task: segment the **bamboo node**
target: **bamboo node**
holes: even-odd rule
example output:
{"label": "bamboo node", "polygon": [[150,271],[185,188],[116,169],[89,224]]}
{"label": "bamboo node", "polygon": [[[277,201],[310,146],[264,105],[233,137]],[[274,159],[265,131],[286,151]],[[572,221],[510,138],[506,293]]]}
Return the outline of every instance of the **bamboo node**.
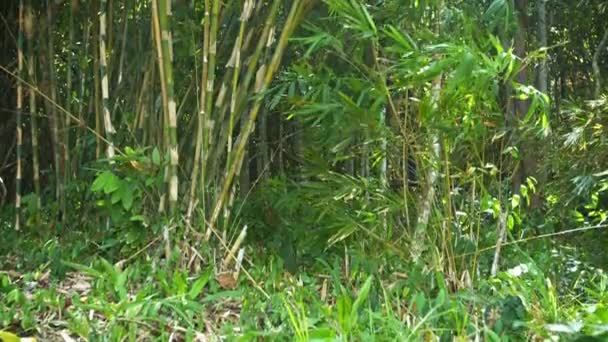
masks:
{"label": "bamboo node", "polygon": [[172,146],[170,149],[170,162],[172,166],[177,166],[179,162],[179,155],[178,151],[177,146]]}

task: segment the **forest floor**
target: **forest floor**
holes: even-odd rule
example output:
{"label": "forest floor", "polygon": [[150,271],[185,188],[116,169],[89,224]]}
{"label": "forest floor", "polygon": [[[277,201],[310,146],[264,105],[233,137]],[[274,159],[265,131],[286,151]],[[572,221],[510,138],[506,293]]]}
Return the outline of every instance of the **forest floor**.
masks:
{"label": "forest floor", "polygon": [[[560,279],[548,274],[549,265],[565,264],[557,255],[551,260],[528,262],[509,269],[494,278],[464,279],[454,282],[441,273],[396,257],[373,260],[365,251],[348,250],[300,266],[296,275],[286,272],[281,259],[272,255],[251,257],[255,262],[242,267],[236,279],[218,272],[214,262],[203,263],[198,271],[176,266],[167,266],[159,246],[152,246],[135,258],[125,260],[117,251],[121,246],[99,246],[91,237],[74,232],[61,238],[15,239],[18,234],[4,231],[5,241],[14,241],[11,246],[3,245],[0,254],[5,256],[0,262],[0,330],[44,341],[116,341],[120,340],[199,341],[231,340],[240,341],[307,341],[486,340],[491,341],[544,340],[562,337],[567,340],[582,336],[605,336],[608,331],[608,278],[604,272],[575,262],[576,270]],[[199,251],[201,260],[215,260],[212,249]]]}

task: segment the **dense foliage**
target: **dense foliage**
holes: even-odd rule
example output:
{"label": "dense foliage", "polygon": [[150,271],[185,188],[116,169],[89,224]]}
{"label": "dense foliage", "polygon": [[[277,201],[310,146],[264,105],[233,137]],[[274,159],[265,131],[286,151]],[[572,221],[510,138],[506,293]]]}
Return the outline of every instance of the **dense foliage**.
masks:
{"label": "dense foliage", "polygon": [[0,3],[4,27],[0,42],[7,53],[0,56],[0,162],[0,342],[33,335],[45,340],[321,340],[325,341],[410,340],[600,340],[608,338],[608,230],[608,151],[606,76],[608,72],[608,7],[603,1],[523,0],[296,0],[292,1],[144,0],[45,1],[21,0]]}

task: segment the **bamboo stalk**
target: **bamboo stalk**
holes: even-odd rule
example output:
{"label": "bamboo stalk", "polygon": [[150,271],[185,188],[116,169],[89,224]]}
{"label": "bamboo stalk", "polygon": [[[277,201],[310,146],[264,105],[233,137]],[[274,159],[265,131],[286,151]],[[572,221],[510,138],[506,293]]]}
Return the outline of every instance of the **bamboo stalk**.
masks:
{"label": "bamboo stalk", "polygon": [[[103,142],[101,138],[103,135],[101,101],[101,74],[99,65],[100,63],[99,50],[98,46],[92,48],[93,54],[94,94],[95,124],[96,147],[95,154],[95,158],[100,159],[103,152]],[[99,39],[99,20],[95,20],[93,23],[94,26],[93,31],[93,41],[98,43]],[[98,0],[94,0],[92,8],[93,14],[97,14],[99,6]]]}
{"label": "bamboo stalk", "polygon": [[168,138],[167,147],[170,157],[170,162],[168,171],[169,185],[169,205],[171,214],[175,215],[177,211],[178,189],[178,159],[177,126],[176,103],[174,99],[174,85],[172,61],[173,59],[171,29],[171,0],[157,0],[158,2],[154,2],[152,7],[154,20],[158,22],[157,30],[155,36],[157,45],[160,45],[159,63],[164,73],[160,83],[164,85],[165,94],[162,99],[165,99],[164,105],[165,119],[168,124]]}
{"label": "bamboo stalk", "polygon": [[207,172],[206,161],[208,157],[209,146],[211,145],[211,139],[213,135],[214,128],[213,107],[213,97],[216,67],[217,45],[217,35],[219,24],[220,0],[213,0],[211,10],[208,55],[209,59],[208,64],[208,69],[206,89],[205,117],[205,122],[203,126],[203,135],[201,177],[202,175],[201,187],[204,187],[208,177]]}
{"label": "bamboo stalk", "polygon": [[32,175],[34,186],[34,191],[36,196],[37,210],[41,208],[40,165],[39,159],[38,126],[38,121],[36,98],[36,93],[33,85],[36,84],[35,70],[34,45],[35,34],[33,26],[33,15],[32,0],[28,0],[24,26],[27,39],[27,61],[28,78],[30,83],[29,94],[29,111],[31,115],[30,122],[32,153]]}
{"label": "bamboo stalk", "polygon": [[[260,74],[263,75],[264,69],[258,67],[258,62],[262,57],[262,53],[267,46],[268,38],[272,31],[279,8],[280,0],[275,0],[265,21],[265,23],[257,45],[253,53],[248,60],[247,70],[239,87],[237,98],[235,121],[240,119],[244,110],[245,106],[250,99],[250,85],[253,79],[253,76],[257,74],[256,70],[261,71]],[[227,130],[220,130],[218,133],[218,138],[215,145],[215,150],[208,155],[209,159],[205,161],[208,169],[208,181],[214,178],[214,173],[218,170],[211,167],[217,164],[225,150],[223,147],[227,140]],[[219,112],[220,114],[227,110],[223,104]]]}
{"label": "bamboo stalk", "polygon": [[[239,18],[240,24],[239,31],[230,59],[227,64],[227,67],[233,68],[233,72],[232,87],[230,103],[230,109],[228,129],[228,139],[226,151],[228,157],[232,151],[233,137],[233,132],[235,123],[239,76],[241,64],[241,50],[246,24],[252,13],[254,6],[254,2],[251,0],[244,0],[243,7]],[[226,232],[228,227],[230,212],[235,196],[235,184],[233,184],[227,205],[224,206],[224,232]],[[226,170],[229,170],[231,166],[231,160],[227,159],[226,165]]]}
{"label": "bamboo stalk", "polygon": [[51,131],[51,138],[52,142],[55,171],[55,190],[56,200],[61,201],[63,194],[62,170],[61,161],[59,128],[60,121],[59,116],[55,108],[56,100],[55,72],[54,63],[53,25],[53,18],[52,7],[50,1],[47,1],[47,24],[48,44],[47,48],[48,64],[48,80],[47,84],[49,88],[49,111],[50,109],[49,123]]}
{"label": "bamboo stalk", "polygon": [[[227,150],[227,154],[230,154],[232,150],[232,144],[234,124],[235,120],[238,86],[239,77],[241,65],[241,48],[246,24],[250,17],[253,10],[254,4],[253,0],[245,0],[243,4],[243,8],[239,19],[240,23],[239,33],[233,49],[233,51],[227,66],[234,68],[232,83],[232,90],[230,104],[230,109],[229,128]],[[227,162],[226,166],[227,170],[231,165]]]}
{"label": "bamboo stalk", "polygon": [[[245,148],[254,125],[262,103],[262,96],[258,96],[251,111],[247,121],[237,140],[235,149],[232,154],[232,166],[228,171],[223,182],[222,186],[214,205],[212,213],[209,220],[209,226],[205,234],[205,240],[209,239],[225,202],[234,177],[237,172],[237,168],[241,163],[244,156]],[[294,0],[270,64],[267,69],[265,65],[260,66],[261,70],[266,70],[264,80],[256,93],[260,94],[264,92],[270,83],[278,67],[289,38],[296,26],[299,18],[302,12],[301,4],[302,0]]]}
{"label": "bamboo stalk", "polygon": [[[23,99],[23,87],[22,82],[18,81],[17,85],[16,108],[17,113],[16,120],[16,158],[15,195],[15,208],[16,212],[15,217],[15,230],[20,230],[21,209],[22,165],[22,145],[23,141],[22,136],[22,121]],[[18,73],[19,77],[22,77],[23,63],[23,51],[24,9],[23,0],[19,0],[19,17],[18,38],[17,45]]]}
{"label": "bamboo stalk", "polygon": [[[71,0],[70,13],[68,23],[68,37],[66,79],[66,96],[65,109],[71,114],[72,97],[73,75],[72,69],[74,58],[73,60],[74,32],[74,19],[77,14],[78,0]],[[63,119],[62,144],[63,171],[62,175],[63,177],[62,181],[64,189],[66,187],[69,181],[71,167],[70,166],[69,148],[70,136],[70,114],[65,114]],[[66,216],[67,205],[66,200],[66,196],[62,196],[60,203],[61,210]]]}
{"label": "bamboo stalk", "polygon": [[129,20],[128,13],[129,15],[128,6],[129,2],[125,2],[124,14],[123,19],[123,31],[121,49],[121,53],[119,59],[118,73],[117,86],[121,84],[123,79],[123,73],[124,61],[126,53],[126,47],[128,28],[128,18]]}
{"label": "bamboo stalk", "polygon": [[498,225],[498,236],[495,248],[495,251],[491,268],[491,276],[494,277],[496,276],[499,270],[501,249],[506,236],[507,226],[507,222],[508,212],[501,209],[499,216]]}
{"label": "bamboo stalk", "polygon": [[[86,76],[88,69],[88,62],[85,66],[79,63],[79,69],[80,73],[79,78],[79,96],[80,96],[78,108],[78,128],[76,131],[76,142],[75,144],[76,156],[73,162],[73,169],[74,175],[76,178],[81,159],[84,153],[83,149],[84,147],[82,137],[83,132],[86,125],[83,110],[84,112],[85,94]],[[85,23],[84,36],[84,45],[83,52],[85,56],[88,52],[88,50],[90,31],[90,27],[89,22]]]}
{"label": "bamboo stalk", "polygon": [[100,71],[101,83],[102,106],[105,137],[108,142],[106,150],[106,157],[111,160],[115,154],[113,137],[116,132],[112,124],[110,111],[109,108],[109,86],[106,51],[106,20],[107,0],[101,0],[100,3],[99,28],[99,51],[100,63],[99,67]]}
{"label": "bamboo stalk", "polygon": [[245,225],[234,243],[227,254],[224,258],[222,262],[222,266],[223,270],[228,268],[235,257],[235,255],[244,241],[245,238],[247,234],[247,225]]}
{"label": "bamboo stalk", "polygon": [[404,117],[403,122],[402,137],[403,141],[402,146],[402,160],[403,184],[402,182],[403,191],[404,209],[406,225],[409,229],[410,225],[409,205],[408,200],[408,193],[409,164],[409,149],[407,137],[408,137],[408,130],[407,126],[410,109],[409,108],[409,89],[405,91]]}
{"label": "bamboo stalk", "polygon": [[[153,38],[155,43],[158,61],[158,67],[161,89],[161,94],[163,106],[169,101],[167,99],[166,82],[161,81],[165,79],[165,75],[164,64],[162,58],[162,47],[160,41],[162,40],[160,30],[160,23],[158,17],[157,1],[155,0],[152,3],[152,28]],[[157,139],[156,137],[157,144],[162,141],[167,145],[168,136],[167,131],[166,117],[164,107],[163,108],[162,120],[155,119],[159,128]],[[164,212],[167,193],[163,192],[160,197],[158,211],[160,213]],[[169,187],[169,169],[166,165],[164,172],[164,180],[167,190]],[[159,130],[162,126],[162,132]]]}
{"label": "bamboo stalk", "polygon": [[[209,67],[208,62],[209,50],[210,18],[210,4],[209,0],[205,0],[205,11],[204,18],[202,63],[203,61],[202,71],[199,109],[197,117],[198,120],[196,142],[193,169],[191,175],[191,183],[189,201],[186,217],[186,221],[189,225],[195,205],[197,202],[197,183],[199,170],[201,170],[201,185],[203,188],[205,183],[203,169],[201,162],[201,155],[203,151],[204,128],[206,121],[206,104],[207,84]],[[205,200],[204,189],[201,189],[201,197],[203,212],[205,212]]]}
{"label": "bamboo stalk", "polygon": [[[435,200],[435,188],[439,174],[437,168],[440,167],[441,151],[439,136],[438,132],[433,129],[430,133],[430,165],[427,172],[426,179],[425,190],[421,198],[420,210],[418,214],[417,223],[414,235],[415,245],[412,246],[411,251],[412,258],[416,260],[420,258],[422,254],[427,248],[427,228],[433,204]],[[439,74],[432,82],[431,95],[431,100],[432,110],[439,111],[439,104],[442,86],[442,79],[443,75]],[[443,9],[443,4],[441,0],[437,5],[437,32],[441,32],[441,13]]]}

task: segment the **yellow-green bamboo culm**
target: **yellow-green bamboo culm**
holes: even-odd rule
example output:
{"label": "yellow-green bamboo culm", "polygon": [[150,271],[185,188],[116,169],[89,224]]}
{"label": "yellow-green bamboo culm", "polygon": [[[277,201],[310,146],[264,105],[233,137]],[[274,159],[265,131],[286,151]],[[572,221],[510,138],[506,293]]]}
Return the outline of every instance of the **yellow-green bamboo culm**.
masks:
{"label": "yellow-green bamboo culm", "polygon": [[[232,91],[231,89],[230,110],[228,128],[228,139],[226,151],[227,155],[229,156],[232,150],[233,140],[233,132],[235,123],[238,86],[241,63],[241,50],[246,24],[252,13],[254,5],[254,0],[244,0],[243,7],[239,19],[240,23],[239,28],[239,33],[235,42],[230,59],[227,64],[227,67],[233,68]],[[226,231],[228,227],[230,212],[234,200],[235,192],[235,185],[233,184],[230,193],[228,202],[224,207],[224,231]],[[230,159],[227,159],[226,166],[227,171],[231,168]]]}
{"label": "yellow-green bamboo culm", "polygon": [[[17,113],[16,118],[16,158],[15,195],[15,208],[16,212],[15,219],[15,230],[20,230],[22,183],[22,145],[23,141],[22,136],[22,122],[23,100],[23,84],[19,81],[17,84],[17,90],[16,109]],[[24,11],[23,0],[19,0],[19,21],[17,47],[18,61],[18,69],[17,73],[20,78],[22,78],[23,61],[23,35]]]}
{"label": "yellow-green bamboo culm", "polygon": [[171,28],[171,19],[172,13],[170,0],[155,0],[155,5],[153,4],[154,17],[158,22],[158,26],[160,33],[156,33],[156,43],[160,45],[159,64],[162,69],[161,82],[164,86],[163,89],[165,93],[163,97],[164,102],[165,122],[168,123],[168,142],[167,147],[170,158],[170,162],[168,172],[169,186],[168,184],[169,206],[171,215],[177,214],[178,186],[178,167],[179,159],[177,129],[177,118],[174,88],[173,68],[172,63],[173,58]]}
{"label": "yellow-green bamboo culm", "polygon": [[[242,160],[245,152],[245,148],[253,128],[262,103],[262,97],[258,96],[236,143],[235,149],[228,158],[232,160],[231,163],[232,167],[228,170],[213,208],[209,221],[209,227],[205,234],[205,238],[209,238],[229,193],[233,179]],[[260,94],[264,92],[270,83],[278,67],[289,38],[296,26],[303,9],[302,0],[294,0],[289,14],[285,23],[278,43],[269,66],[261,65],[258,70],[265,70],[264,77],[261,84],[256,87],[256,93]]]}
{"label": "yellow-green bamboo culm", "polygon": [[[243,78],[238,87],[239,89],[236,98],[236,107],[234,120],[238,121],[245,109],[246,105],[251,98],[250,89],[250,85],[256,70],[257,66],[265,47],[268,48],[267,44],[267,38],[273,29],[275,21],[281,2],[280,0],[275,0],[272,5],[268,15],[265,21],[264,27],[257,45],[254,51],[248,59],[247,70]],[[214,148],[208,155],[209,159],[205,161],[207,166],[209,182],[215,178],[215,173],[220,169],[214,169],[212,166],[217,164],[221,159],[222,153],[227,150],[223,147],[227,142],[228,137],[227,130],[220,132]],[[220,112],[224,112],[227,105],[223,104]]]}
{"label": "yellow-green bamboo culm", "polygon": [[[186,218],[189,223],[198,198],[197,193],[197,185],[199,170],[202,176],[200,183],[203,187],[205,183],[203,169],[201,161],[201,155],[206,152],[203,150],[204,130],[204,126],[206,122],[206,99],[208,72],[209,68],[208,64],[209,52],[210,15],[210,0],[205,0],[203,38],[202,63],[203,63],[202,70],[200,97],[198,116],[196,143],[193,167],[191,175],[191,179],[189,203]],[[201,190],[201,203],[202,211],[205,212],[205,201],[203,189]]]}
{"label": "yellow-green bamboo culm", "polygon": [[101,80],[101,104],[103,115],[104,129],[107,142],[106,157],[111,161],[115,154],[113,137],[115,133],[115,130],[112,124],[109,106],[109,84],[107,68],[106,47],[106,20],[107,0],[101,0],[100,3],[99,28],[99,69]]}

